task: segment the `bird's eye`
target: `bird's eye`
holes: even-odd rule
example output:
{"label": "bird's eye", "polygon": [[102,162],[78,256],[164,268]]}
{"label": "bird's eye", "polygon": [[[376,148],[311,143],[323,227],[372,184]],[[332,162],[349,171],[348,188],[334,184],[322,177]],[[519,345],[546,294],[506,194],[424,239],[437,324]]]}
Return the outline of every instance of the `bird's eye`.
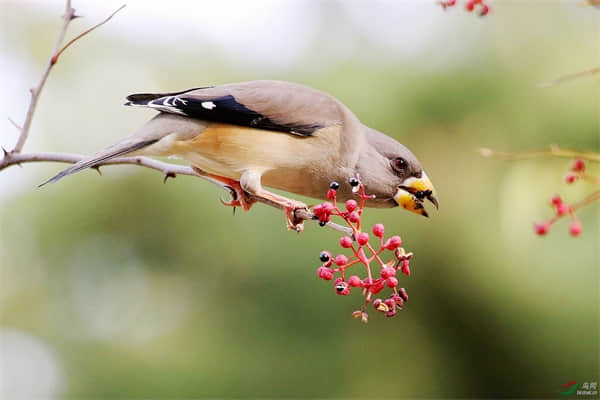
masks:
{"label": "bird's eye", "polygon": [[395,171],[400,172],[404,172],[407,167],[407,163],[406,160],[400,157],[399,157],[392,160],[391,161],[392,166]]}

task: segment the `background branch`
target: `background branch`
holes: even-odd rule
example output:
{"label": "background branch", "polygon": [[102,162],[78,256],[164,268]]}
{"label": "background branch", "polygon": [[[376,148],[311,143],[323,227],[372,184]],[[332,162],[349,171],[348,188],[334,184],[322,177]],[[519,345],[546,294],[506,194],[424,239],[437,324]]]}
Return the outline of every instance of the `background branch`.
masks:
{"label": "background branch", "polygon": [[580,151],[567,149],[562,149],[555,145],[551,145],[549,149],[545,150],[520,152],[497,152],[487,148],[481,148],[479,151],[483,157],[488,157],[507,160],[523,160],[528,159],[550,157],[573,158],[578,158],[591,161],[600,162],[600,153]]}

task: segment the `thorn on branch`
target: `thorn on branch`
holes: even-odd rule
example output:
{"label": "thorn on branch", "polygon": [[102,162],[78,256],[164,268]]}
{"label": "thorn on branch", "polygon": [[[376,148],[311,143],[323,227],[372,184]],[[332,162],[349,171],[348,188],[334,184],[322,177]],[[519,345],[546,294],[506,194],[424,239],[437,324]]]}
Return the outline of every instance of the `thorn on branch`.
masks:
{"label": "thorn on branch", "polygon": [[91,168],[97,171],[100,176],[102,176],[102,173],[100,169],[100,165],[94,165],[96,166],[92,166]]}
{"label": "thorn on branch", "polygon": [[17,130],[22,131],[23,128],[18,124],[10,117],[8,117],[9,122],[14,126]]}
{"label": "thorn on branch", "polygon": [[165,185],[167,181],[169,178],[176,178],[176,174],[175,173],[171,171],[168,171],[164,173],[164,177],[163,182]]}

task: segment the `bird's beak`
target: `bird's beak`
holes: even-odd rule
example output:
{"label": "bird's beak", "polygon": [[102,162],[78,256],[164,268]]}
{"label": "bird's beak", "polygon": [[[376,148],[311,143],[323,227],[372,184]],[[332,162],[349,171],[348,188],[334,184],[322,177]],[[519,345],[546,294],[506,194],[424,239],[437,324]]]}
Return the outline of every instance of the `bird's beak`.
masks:
{"label": "bird's beak", "polygon": [[436,208],[439,208],[439,203],[436,197],[435,189],[424,171],[420,178],[412,177],[405,180],[402,185],[399,186],[393,198],[398,205],[409,211],[428,217],[428,214],[423,204],[425,198],[431,202]]}

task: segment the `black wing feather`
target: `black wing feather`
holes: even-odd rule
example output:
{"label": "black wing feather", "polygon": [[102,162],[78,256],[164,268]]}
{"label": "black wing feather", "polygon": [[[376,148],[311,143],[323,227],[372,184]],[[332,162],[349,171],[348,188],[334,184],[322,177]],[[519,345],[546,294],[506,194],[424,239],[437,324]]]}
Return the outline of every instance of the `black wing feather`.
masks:
{"label": "black wing feather", "polygon": [[180,114],[197,119],[227,123],[236,125],[268,130],[283,132],[300,136],[310,136],[314,131],[324,127],[320,125],[306,125],[279,123],[266,116],[248,108],[243,104],[239,102],[231,95],[226,95],[221,97],[200,99],[184,95],[196,88],[181,92],[158,94],[134,94],[127,97],[129,101],[124,105],[133,106],[146,106],[164,112]]}

